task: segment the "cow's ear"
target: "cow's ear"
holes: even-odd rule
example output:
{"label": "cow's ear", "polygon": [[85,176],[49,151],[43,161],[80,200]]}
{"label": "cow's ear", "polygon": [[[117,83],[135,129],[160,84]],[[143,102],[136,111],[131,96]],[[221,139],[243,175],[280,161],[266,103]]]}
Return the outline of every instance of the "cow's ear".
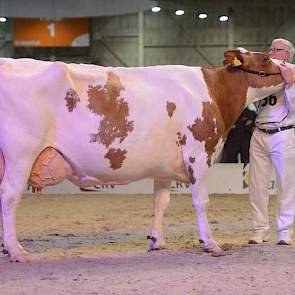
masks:
{"label": "cow's ear", "polygon": [[242,61],[241,63],[240,59],[237,59],[239,58],[235,56],[232,63],[232,66],[237,67],[242,65]]}
{"label": "cow's ear", "polygon": [[240,53],[236,50],[229,50],[224,53],[225,59],[223,63],[224,65],[228,65],[232,67],[237,67],[242,65],[242,62],[239,56]]}

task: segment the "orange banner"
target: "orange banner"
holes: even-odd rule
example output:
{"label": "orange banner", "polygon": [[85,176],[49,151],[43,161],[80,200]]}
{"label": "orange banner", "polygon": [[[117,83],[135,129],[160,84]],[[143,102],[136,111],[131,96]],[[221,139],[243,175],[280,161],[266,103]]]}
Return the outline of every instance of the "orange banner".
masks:
{"label": "orange banner", "polygon": [[14,42],[13,40],[14,47],[68,47],[89,46],[89,18],[76,18],[74,19],[49,20],[31,19],[14,19]]}

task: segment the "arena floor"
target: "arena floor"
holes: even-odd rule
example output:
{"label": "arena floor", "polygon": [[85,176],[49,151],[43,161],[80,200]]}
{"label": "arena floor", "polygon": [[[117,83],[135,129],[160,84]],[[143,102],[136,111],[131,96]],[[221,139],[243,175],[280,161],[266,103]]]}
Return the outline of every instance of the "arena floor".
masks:
{"label": "arena floor", "polygon": [[[246,245],[251,232],[251,216],[247,195],[219,195],[210,197],[209,218],[212,230],[217,240],[225,249],[225,256],[213,257],[203,252],[198,242],[197,227],[190,195],[173,195],[165,219],[165,226],[167,250],[151,252],[147,252],[148,244],[145,235],[149,234],[153,218],[153,198],[149,196],[114,195],[102,196],[85,195],[63,196],[42,196],[44,197],[25,196],[18,210],[17,225],[20,240],[22,244],[31,254],[31,263],[20,264],[10,263],[7,256],[0,254],[0,294],[100,294],[200,294],[204,295],[219,294],[245,294],[250,295],[295,294],[295,246],[275,246],[275,226],[272,224],[272,242],[261,245]],[[270,202],[270,215],[273,223],[275,216],[275,197]]]}

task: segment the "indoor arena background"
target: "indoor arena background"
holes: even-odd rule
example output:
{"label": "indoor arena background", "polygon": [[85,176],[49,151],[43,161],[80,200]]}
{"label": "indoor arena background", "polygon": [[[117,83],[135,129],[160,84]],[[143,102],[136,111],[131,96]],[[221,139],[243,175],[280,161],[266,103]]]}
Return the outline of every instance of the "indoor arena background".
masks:
{"label": "indoor arena background", "polygon": [[[279,247],[275,245],[276,183],[274,174],[269,184],[269,191],[272,196],[269,208],[272,228],[271,242],[260,245],[248,245],[252,224],[248,193],[248,166],[241,163],[216,163],[211,170],[207,181],[210,195],[209,222],[216,239],[224,248],[225,256],[213,257],[203,251],[198,239],[197,224],[188,185],[174,181],[171,186],[172,197],[164,222],[167,250],[148,252],[149,242],[146,238],[151,229],[153,217],[153,184],[151,180],[145,180],[123,186],[97,185],[92,192],[83,192],[66,181],[56,186],[47,188],[39,198],[26,191],[17,212],[17,229],[21,244],[30,252],[34,253],[31,263],[9,265],[7,256],[0,253],[0,294],[197,294],[245,294],[249,295],[274,294],[295,294],[295,246]],[[210,0],[157,1],[141,0],[92,0],[61,1],[55,0],[37,1],[0,0],[0,57],[27,57],[45,60],[127,67],[174,64],[211,67],[221,65],[223,60],[223,52],[230,48],[243,47],[252,51],[266,51],[272,39],[278,37],[285,38],[295,43],[295,28],[294,24],[295,4],[293,0],[278,1]],[[154,6],[162,8],[157,12],[151,11]],[[207,13],[207,18],[199,18],[200,13]],[[220,21],[220,16],[227,16],[228,20]]]}

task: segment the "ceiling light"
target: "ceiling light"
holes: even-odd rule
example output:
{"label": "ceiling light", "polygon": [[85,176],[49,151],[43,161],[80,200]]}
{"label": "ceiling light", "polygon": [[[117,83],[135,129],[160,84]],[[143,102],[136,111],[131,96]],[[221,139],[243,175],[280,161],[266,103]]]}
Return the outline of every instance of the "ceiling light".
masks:
{"label": "ceiling light", "polygon": [[161,7],[157,6],[153,6],[155,7],[152,7],[152,12],[156,12],[154,13],[159,12],[161,11]]}
{"label": "ceiling light", "polygon": [[205,13],[199,13],[198,16],[199,19],[205,19],[209,16]]}
{"label": "ceiling light", "polygon": [[223,15],[219,17],[219,20],[222,22],[228,21],[229,17],[225,15]]}
{"label": "ceiling light", "polygon": [[184,11],[182,10],[177,10],[176,9],[175,14],[179,16],[184,14]]}
{"label": "ceiling light", "polygon": [[7,19],[4,17],[0,17],[0,22],[6,22]]}

